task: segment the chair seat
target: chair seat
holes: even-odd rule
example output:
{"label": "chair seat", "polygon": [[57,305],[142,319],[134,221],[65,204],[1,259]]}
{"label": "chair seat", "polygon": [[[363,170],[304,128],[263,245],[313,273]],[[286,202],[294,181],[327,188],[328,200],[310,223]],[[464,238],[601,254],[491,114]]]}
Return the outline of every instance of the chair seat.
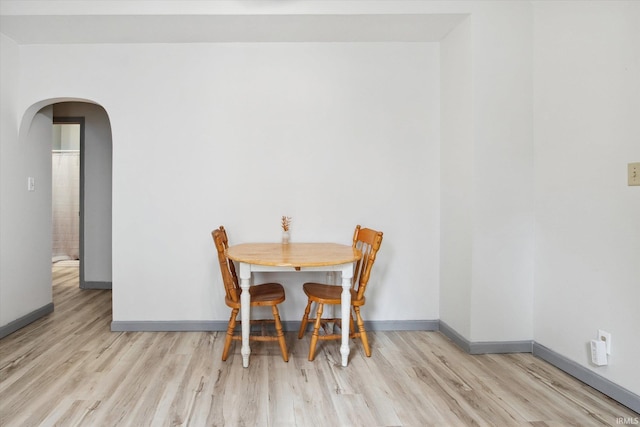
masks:
{"label": "chair seat", "polygon": [[[303,284],[303,290],[310,300],[324,304],[336,305],[341,304],[341,296],[343,289],[341,286],[323,284],[311,282],[308,282]],[[365,298],[358,300],[357,297],[357,293],[351,288],[351,304],[354,306],[362,306],[365,302]]]}
{"label": "chair seat", "polygon": [[[250,287],[249,290],[251,297],[251,306],[268,306],[280,304],[285,300],[285,291],[282,285],[278,283],[264,283],[266,284],[255,285]],[[240,308],[240,301],[236,302],[226,299],[227,305],[232,308]]]}

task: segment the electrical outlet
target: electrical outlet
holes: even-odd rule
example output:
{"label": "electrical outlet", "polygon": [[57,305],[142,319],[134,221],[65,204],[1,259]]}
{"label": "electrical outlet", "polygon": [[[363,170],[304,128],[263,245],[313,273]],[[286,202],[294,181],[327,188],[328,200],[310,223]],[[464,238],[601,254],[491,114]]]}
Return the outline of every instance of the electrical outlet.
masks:
{"label": "electrical outlet", "polygon": [[631,186],[640,186],[640,162],[635,162],[637,163],[629,163],[628,166],[628,185]]}
{"label": "electrical outlet", "polygon": [[611,353],[611,333],[608,332],[603,330],[598,330],[598,340],[601,341],[605,342],[606,346],[606,352],[609,356]]}

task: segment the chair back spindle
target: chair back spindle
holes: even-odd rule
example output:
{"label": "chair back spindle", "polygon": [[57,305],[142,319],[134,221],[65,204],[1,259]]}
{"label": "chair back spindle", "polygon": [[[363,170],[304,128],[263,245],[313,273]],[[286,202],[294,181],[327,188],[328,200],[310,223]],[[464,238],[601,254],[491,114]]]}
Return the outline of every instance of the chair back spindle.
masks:
{"label": "chair back spindle", "polygon": [[362,257],[355,266],[353,281],[353,288],[357,295],[357,299],[363,299],[370,276],[371,271],[375,261],[377,253],[382,243],[383,233],[367,228],[362,228],[359,224],[355,230],[353,240],[353,247],[361,251]]}
{"label": "chair back spindle", "polygon": [[232,260],[228,259],[225,252],[228,247],[228,239],[226,231],[222,225],[220,228],[211,232],[217,250],[219,263],[227,300],[238,303],[240,299],[240,289],[235,267]]}

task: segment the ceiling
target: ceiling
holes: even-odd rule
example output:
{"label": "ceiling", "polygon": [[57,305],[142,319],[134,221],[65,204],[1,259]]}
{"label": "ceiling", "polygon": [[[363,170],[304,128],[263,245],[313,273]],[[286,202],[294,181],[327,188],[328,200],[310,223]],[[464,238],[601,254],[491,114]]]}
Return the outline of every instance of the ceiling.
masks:
{"label": "ceiling", "polygon": [[[400,14],[382,13],[378,14],[358,13],[333,14],[315,13],[274,14],[238,13],[205,13],[189,14],[173,13],[153,14],[137,12],[133,14],[124,13],[112,14],[109,9],[101,13],[90,13],[96,10],[83,10],[81,14],[62,10],[5,7],[10,3],[22,2],[0,2],[0,32],[20,44],[134,43],[198,43],[221,42],[435,42],[440,40],[468,15],[462,14],[438,14],[414,13]],[[26,1],[27,5],[41,2]]]}

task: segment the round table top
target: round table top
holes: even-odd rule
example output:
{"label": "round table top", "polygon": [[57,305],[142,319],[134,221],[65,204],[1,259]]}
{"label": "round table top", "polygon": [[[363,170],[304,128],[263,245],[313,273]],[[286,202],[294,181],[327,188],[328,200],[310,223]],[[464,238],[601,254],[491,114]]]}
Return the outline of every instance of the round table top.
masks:
{"label": "round table top", "polygon": [[332,243],[291,243],[287,244],[277,243],[245,243],[231,246],[226,251],[226,255],[234,261],[260,265],[284,267],[317,267],[350,263],[358,260],[363,256],[359,250],[347,245]]}

